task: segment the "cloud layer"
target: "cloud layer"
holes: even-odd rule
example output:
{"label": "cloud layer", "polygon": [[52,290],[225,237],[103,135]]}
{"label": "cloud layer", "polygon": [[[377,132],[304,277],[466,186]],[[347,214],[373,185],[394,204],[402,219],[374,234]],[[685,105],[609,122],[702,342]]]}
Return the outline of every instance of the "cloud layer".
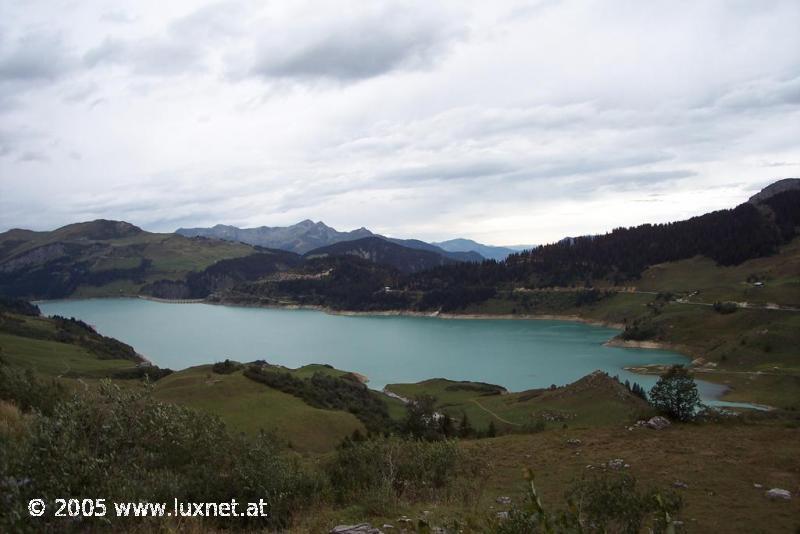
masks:
{"label": "cloud layer", "polygon": [[465,236],[492,243],[542,242],[639,223],[672,220],[736,204],[773,179],[800,175],[800,4],[791,0],[754,3],[696,2],[314,2],[264,3],[247,0],[212,2],[54,2],[13,0],[0,6],[0,231],[13,227],[44,229],[96,217],[124,219],[152,230],[170,231],[179,226],[289,224],[308,217],[344,229],[363,226],[391,235],[437,239]]}

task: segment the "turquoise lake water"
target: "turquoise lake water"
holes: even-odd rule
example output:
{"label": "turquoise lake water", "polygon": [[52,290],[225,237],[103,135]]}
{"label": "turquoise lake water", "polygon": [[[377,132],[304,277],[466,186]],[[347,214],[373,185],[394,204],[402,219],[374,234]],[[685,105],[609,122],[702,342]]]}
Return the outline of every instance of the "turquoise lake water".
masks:
{"label": "turquoise lake water", "polygon": [[[487,382],[501,385],[512,391],[567,384],[597,369],[637,382],[650,389],[656,378],[629,373],[622,367],[647,364],[688,363],[688,359],[675,353],[658,350],[606,347],[602,344],[615,335],[617,330],[567,321],[481,319],[457,320],[418,317],[333,315],[318,311],[235,307],[200,304],[159,303],[140,299],[91,299],[39,302],[43,314],[79,318],[92,325],[101,333],[126,342],[157,365],[177,370],[228,358],[244,362],[260,359],[289,367],[313,363],[322,363],[367,375],[371,389],[381,389],[389,382],[413,382],[436,377]],[[719,395],[723,387],[700,382],[701,395],[708,401]]]}

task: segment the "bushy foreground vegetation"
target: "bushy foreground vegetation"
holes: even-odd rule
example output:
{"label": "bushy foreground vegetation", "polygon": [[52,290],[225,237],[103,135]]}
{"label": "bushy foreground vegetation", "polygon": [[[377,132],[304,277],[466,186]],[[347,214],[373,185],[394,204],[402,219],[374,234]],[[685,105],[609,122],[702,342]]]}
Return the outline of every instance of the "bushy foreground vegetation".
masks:
{"label": "bushy foreground vegetation", "polygon": [[585,478],[575,482],[565,495],[566,506],[560,509],[545,507],[534,483],[533,474],[527,469],[524,474],[528,484],[526,490],[526,503],[511,510],[507,519],[500,521],[495,530],[499,534],[560,534],[605,533],[636,534],[644,530],[653,533],[676,533],[675,515],[683,506],[682,499],[673,491],[664,492],[653,489],[639,489],[635,478],[626,474],[615,475],[606,473]]}
{"label": "bushy foreground vegetation", "polygon": [[[175,498],[183,502],[225,502],[235,498],[240,502],[266,500],[270,505],[270,518],[237,518],[243,527],[249,521],[261,521],[274,528],[288,525],[295,514],[324,496],[325,481],[282,452],[276,441],[266,434],[253,439],[229,434],[218,419],[174,405],[157,402],[146,392],[129,392],[105,381],[97,393],[79,396],[51,395],[52,388],[24,375],[5,370],[1,390],[5,398],[25,398],[29,411],[21,411],[13,404],[4,403],[0,432],[0,468],[4,511],[0,516],[0,531],[39,531],[50,521],[58,529],[86,530],[97,521],[99,525],[108,521],[124,524],[125,519],[112,517],[79,520],[47,516],[33,520],[29,517],[26,505],[31,498],[41,498],[52,505],[56,498],[104,498],[111,502],[127,501],[172,502]],[[146,519],[132,519],[140,528]]]}
{"label": "bushy foreground vegetation", "polygon": [[[311,462],[286,449],[284,443],[266,434],[251,436],[230,434],[218,418],[153,399],[148,389],[121,389],[105,379],[97,390],[73,394],[55,382],[42,382],[31,373],[0,363],[0,481],[3,511],[0,515],[0,531],[38,531],[44,528],[81,531],[97,528],[161,528],[176,524],[174,519],[116,518],[113,514],[91,519],[28,517],[27,502],[36,497],[51,503],[57,498],[105,498],[109,502],[226,502],[233,498],[240,502],[268,501],[270,505],[270,518],[203,518],[209,527],[285,529],[321,509],[348,509],[365,517],[390,515],[415,503],[435,503],[467,510],[487,528],[501,532],[602,532],[606,525],[616,526],[609,531],[634,532],[629,525],[658,524],[665,510],[672,514],[679,506],[678,500],[654,501],[656,493],[638,491],[632,478],[579,480],[570,491],[566,509],[549,515],[523,506],[495,524],[494,515],[476,510],[484,490],[486,464],[465,452],[456,439],[441,433],[419,439],[393,435],[353,436],[330,455]],[[528,527],[548,524],[553,516],[585,530],[523,530]],[[411,406],[405,426],[428,420],[429,412]],[[571,506],[581,504],[576,513]]]}

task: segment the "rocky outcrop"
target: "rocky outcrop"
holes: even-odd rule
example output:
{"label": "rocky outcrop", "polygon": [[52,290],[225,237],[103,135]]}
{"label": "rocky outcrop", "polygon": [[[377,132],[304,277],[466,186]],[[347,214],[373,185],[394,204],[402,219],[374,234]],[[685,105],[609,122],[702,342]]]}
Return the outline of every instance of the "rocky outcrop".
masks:
{"label": "rocky outcrop", "polygon": [[661,430],[666,428],[670,426],[671,424],[669,420],[661,416],[656,416],[649,419],[646,423],[646,427],[656,430]]}

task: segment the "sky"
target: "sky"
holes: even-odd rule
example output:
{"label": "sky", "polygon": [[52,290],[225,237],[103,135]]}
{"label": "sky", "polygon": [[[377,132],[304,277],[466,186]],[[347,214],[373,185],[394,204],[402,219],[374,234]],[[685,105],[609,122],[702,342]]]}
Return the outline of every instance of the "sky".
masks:
{"label": "sky", "polygon": [[304,219],[320,220],[342,231],[364,226],[385,235],[435,240],[465,237],[492,244],[540,244],[570,236],[602,233],[617,227],[677,220],[738,204],[771,181],[800,175],[800,1],[717,1],[401,1],[124,1],[3,0],[0,4],[0,231],[18,227],[43,230],[94,218],[125,220],[153,232],[221,223],[243,227],[288,225]]}

